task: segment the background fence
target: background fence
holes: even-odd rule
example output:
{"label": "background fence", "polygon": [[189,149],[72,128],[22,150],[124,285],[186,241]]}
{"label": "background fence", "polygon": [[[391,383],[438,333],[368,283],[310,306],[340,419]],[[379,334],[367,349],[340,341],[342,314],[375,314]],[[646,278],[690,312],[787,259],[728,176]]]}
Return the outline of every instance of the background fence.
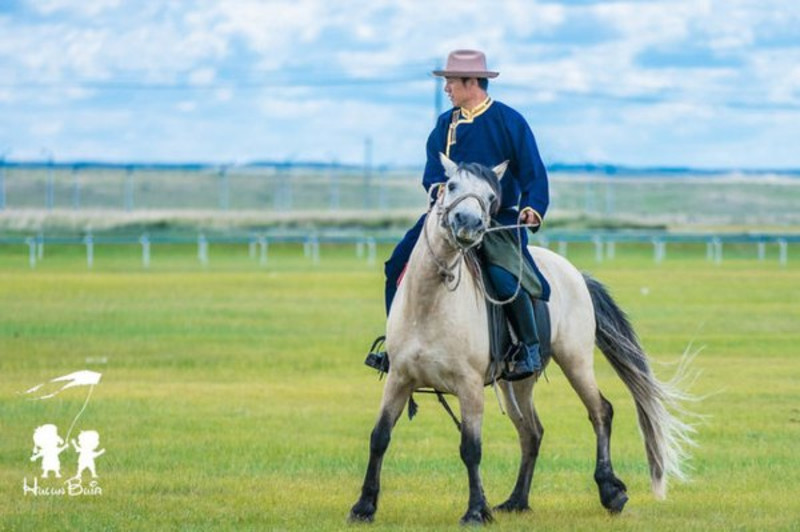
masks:
{"label": "background fence", "polygon": [[[169,210],[248,211],[285,213],[299,211],[331,212],[344,211],[386,212],[424,209],[426,198],[420,185],[421,169],[371,169],[337,166],[310,166],[285,164],[250,166],[117,166],[46,164],[31,165],[7,164],[0,167],[0,210],[34,209],[55,210],[114,210],[123,212]],[[653,223],[763,225],[800,225],[800,176],[789,173],[708,173],[653,171],[610,173],[555,169],[550,171],[552,215],[609,217]]]}

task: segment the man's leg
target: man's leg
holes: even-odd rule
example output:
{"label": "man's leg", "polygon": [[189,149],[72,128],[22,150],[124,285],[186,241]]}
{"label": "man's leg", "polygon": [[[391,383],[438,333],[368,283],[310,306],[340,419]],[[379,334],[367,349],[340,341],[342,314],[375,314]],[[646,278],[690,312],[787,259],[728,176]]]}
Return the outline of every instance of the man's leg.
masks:
{"label": "man's leg", "polygon": [[[506,313],[522,346],[518,354],[505,378],[509,380],[518,380],[527,377],[542,369],[539,340],[532,303],[528,293],[520,286],[517,297],[505,306]],[[489,276],[499,298],[503,300],[509,299],[517,292],[518,284],[518,278],[500,266],[489,264],[488,269]]]}
{"label": "man's leg", "polygon": [[[391,256],[385,263],[384,267],[385,277],[385,308],[387,317],[396,293],[398,282],[422,230],[427,215],[423,215],[417,222],[405,235],[395,248]],[[382,342],[382,337],[378,337],[373,344],[365,360],[365,364],[380,371],[388,371],[389,364],[386,352],[381,350]]]}

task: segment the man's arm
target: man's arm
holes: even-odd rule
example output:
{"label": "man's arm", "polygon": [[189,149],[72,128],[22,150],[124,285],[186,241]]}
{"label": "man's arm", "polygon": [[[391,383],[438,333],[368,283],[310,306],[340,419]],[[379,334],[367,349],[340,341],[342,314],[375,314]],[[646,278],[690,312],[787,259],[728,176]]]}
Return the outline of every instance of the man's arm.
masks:
{"label": "man's arm", "polygon": [[519,181],[521,192],[521,202],[520,223],[537,225],[536,230],[541,224],[549,205],[549,189],[547,172],[540,156],[533,133],[525,120],[519,114],[519,119],[511,133],[515,143]]}

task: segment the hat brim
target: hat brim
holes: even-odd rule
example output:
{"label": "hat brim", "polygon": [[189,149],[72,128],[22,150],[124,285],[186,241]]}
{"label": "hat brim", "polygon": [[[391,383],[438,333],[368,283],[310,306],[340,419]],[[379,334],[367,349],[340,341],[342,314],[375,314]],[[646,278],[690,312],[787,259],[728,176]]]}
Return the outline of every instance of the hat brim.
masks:
{"label": "hat brim", "polygon": [[487,71],[459,71],[437,70],[433,70],[432,75],[440,77],[455,77],[478,78],[496,78],[499,74],[499,72]]}

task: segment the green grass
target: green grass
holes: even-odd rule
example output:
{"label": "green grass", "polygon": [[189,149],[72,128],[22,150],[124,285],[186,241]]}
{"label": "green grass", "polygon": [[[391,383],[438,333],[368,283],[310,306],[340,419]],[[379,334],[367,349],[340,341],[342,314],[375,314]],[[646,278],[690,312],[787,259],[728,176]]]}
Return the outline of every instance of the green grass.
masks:
{"label": "green grass", "polygon": [[[93,270],[87,270],[82,247],[48,246],[44,260],[30,270],[25,247],[0,249],[0,529],[151,530],[173,529],[330,530],[347,528],[346,515],[359,492],[382,385],[362,363],[364,350],[383,326],[381,267],[356,258],[354,247],[323,246],[321,263],[313,265],[298,246],[272,246],[266,267],[248,257],[246,246],[212,246],[207,267],[197,263],[195,246],[153,246],[151,269],[142,270],[138,246],[97,246]],[[596,359],[599,384],[616,409],[612,448],[616,472],[628,485],[631,499],[623,515],[611,518],[601,509],[593,480],[594,440],[584,409],[556,367],[537,388],[537,403],[546,431],[532,491],[533,512],[526,515],[497,515],[497,529],[592,530],[738,530],[797,529],[800,518],[800,359],[800,268],[795,257],[783,268],[773,255],[758,263],[753,248],[732,249],[721,266],[706,262],[704,247],[670,247],[665,263],[654,265],[650,246],[618,246],[616,260],[595,264],[592,246],[569,246],[570,258],[605,282],[630,315],[662,378],[689,343],[703,348],[694,365],[703,372],[692,391],[710,395],[696,408],[708,418],[699,428],[692,483],[672,484],[667,502],[652,499],[645,460],[630,396],[601,355]],[[384,464],[382,502],[373,528],[383,530],[456,529],[467,498],[466,475],[458,455],[458,435],[434,398],[419,395],[420,413],[414,421],[400,420]],[[38,463],[29,462],[34,427],[48,421],[58,425],[62,436],[86,397],[84,388],[71,389],[48,401],[30,402],[18,393],[44,380],[80,369],[100,370],[104,377],[75,430],[97,429],[107,454],[97,459],[103,495],[71,498],[23,496],[22,482],[39,474]],[[488,388],[482,471],[489,503],[498,504],[509,494],[516,474],[518,449],[514,432]],[[62,454],[64,476],[74,474],[75,453]]]}

